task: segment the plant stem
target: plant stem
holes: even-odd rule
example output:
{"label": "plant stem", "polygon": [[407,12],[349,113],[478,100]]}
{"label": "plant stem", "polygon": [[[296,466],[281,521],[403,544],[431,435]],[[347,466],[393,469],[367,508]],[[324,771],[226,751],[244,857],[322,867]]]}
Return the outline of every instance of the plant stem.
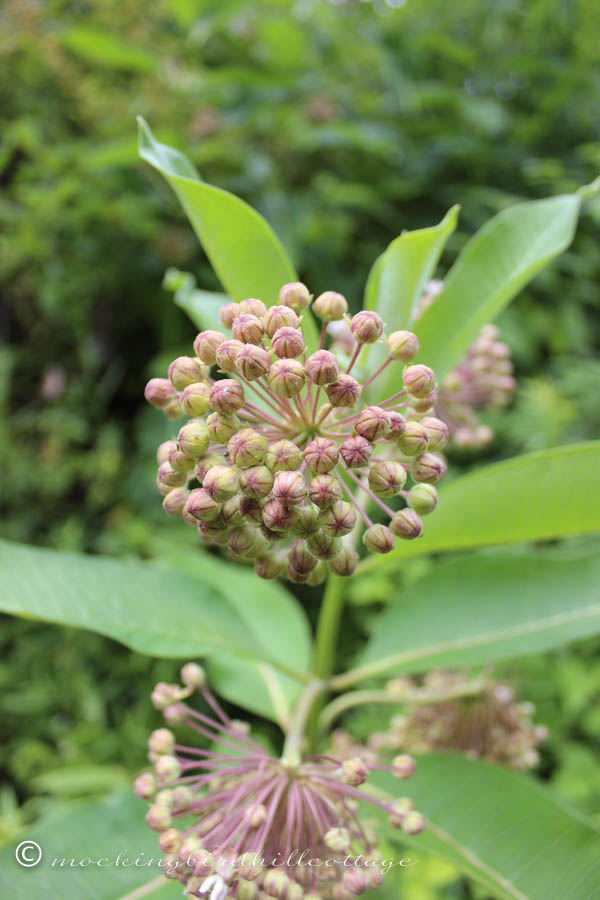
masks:
{"label": "plant stem", "polygon": [[316,698],[321,694],[325,687],[325,682],[319,679],[315,679],[308,684],[300,696],[294,714],[289,731],[285,740],[281,762],[290,766],[297,766],[301,760],[302,745],[305,733],[306,724]]}
{"label": "plant stem", "polygon": [[[344,601],[344,580],[340,577],[330,573],[326,586],[318,618],[315,642],[313,665],[313,671],[316,677],[326,681],[331,675],[334,669],[335,661],[335,653]],[[311,744],[314,748],[317,736],[318,717],[324,705],[324,695],[313,706],[309,720],[307,729]]]}

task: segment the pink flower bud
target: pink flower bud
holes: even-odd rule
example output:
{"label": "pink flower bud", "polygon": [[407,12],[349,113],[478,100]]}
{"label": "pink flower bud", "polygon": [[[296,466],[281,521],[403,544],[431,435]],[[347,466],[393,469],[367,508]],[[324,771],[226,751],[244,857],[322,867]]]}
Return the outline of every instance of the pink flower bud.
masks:
{"label": "pink flower bud", "polygon": [[153,830],[159,832],[167,831],[171,824],[171,816],[170,811],[166,807],[158,805],[153,805],[148,810],[145,817],[147,825]]}
{"label": "pink flower bud", "polygon": [[425,827],[425,820],[423,815],[419,812],[415,810],[411,810],[406,814],[402,823],[402,830],[409,835],[416,835],[422,832]]}
{"label": "pink flower bud", "polygon": [[433,450],[438,450],[443,448],[446,444],[448,440],[449,434],[448,428],[445,422],[435,417],[426,417],[421,420],[421,424],[425,429],[428,439],[428,449]]}
{"label": "pink flower bud", "polygon": [[270,387],[277,395],[285,397],[291,397],[297,395],[301,391],[305,384],[306,376],[304,368],[297,360],[291,359],[278,359],[271,367],[269,372],[268,381]]}
{"label": "pink flower bud", "polygon": [[187,477],[185,473],[173,469],[169,462],[165,462],[159,466],[157,474],[157,481],[170,487],[170,488],[183,486],[187,482]]}
{"label": "pink flower bud", "polygon": [[264,579],[271,580],[280,577],[284,570],[284,564],[282,560],[277,557],[274,553],[268,553],[255,561],[254,568],[257,575]]}
{"label": "pink flower bud", "polygon": [[187,501],[189,493],[186,488],[180,487],[171,489],[168,494],[165,495],[162,505],[164,510],[169,516],[176,517],[181,517]]}
{"label": "pink flower bud", "polygon": [[174,853],[178,848],[181,840],[180,833],[174,828],[170,828],[161,833],[158,841],[159,847],[162,853]]}
{"label": "pink flower bud", "polygon": [[342,319],[348,310],[348,305],[344,296],[334,291],[326,291],[317,297],[312,306],[312,309],[316,316],[327,322],[338,321]]}
{"label": "pink flower bud", "polygon": [[198,689],[206,684],[206,674],[204,670],[200,665],[191,662],[184,665],[181,669],[180,674],[183,684],[189,689]]}
{"label": "pink flower bud", "polygon": [[302,452],[298,446],[289,440],[280,440],[270,445],[267,449],[265,457],[265,464],[273,471],[294,470],[299,468],[302,462],[303,457]]}
{"label": "pink flower bud", "polygon": [[343,547],[339,553],[331,558],[328,564],[330,569],[336,574],[343,577],[347,577],[353,574],[357,566],[358,558],[356,551],[352,548],[348,547]]}
{"label": "pink flower bud", "polygon": [[243,407],[245,401],[244,388],[236,379],[224,379],[214,383],[211,388],[210,397],[210,403],[212,408],[218,412],[224,414],[231,414],[236,412]]}
{"label": "pink flower bud", "polygon": [[339,450],[337,445],[334,441],[324,437],[318,436],[307,444],[304,451],[304,459],[310,469],[314,472],[320,474],[327,473],[336,466],[339,456]]}
{"label": "pink flower bud", "polygon": [[177,449],[176,442],[169,440],[161,443],[157,449],[157,453],[156,457],[159,465],[169,460],[169,454],[173,448]]}
{"label": "pink flower bud", "polygon": [[387,338],[387,345],[390,356],[394,359],[408,362],[414,358],[419,351],[419,342],[417,336],[410,331],[400,330],[391,333]]}
{"label": "pink flower bud", "polygon": [[339,376],[337,380],[325,386],[325,388],[330,404],[335,407],[354,407],[360,395],[362,389],[360,383],[352,376],[344,373]]}
{"label": "pink flower bud", "polygon": [[418,457],[413,463],[411,467],[411,472],[413,479],[417,482],[435,484],[442,480],[446,474],[447,468],[446,464],[442,458],[432,453],[424,453]]}
{"label": "pink flower bud", "polygon": [[412,757],[407,754],[400,754],[393,759],[392,764],[393,773],[397,779],[406,779],[410,778],[415,774],[417,766],[416,762],[413,757]]}
{"label": "pink flower bud", "polygon": [[158,408],[163,408],[176,397],[176,391],[169,380],[161,378],[152,378],[147,383],[144,391],[145,399],[152,405]]}
{"label": "pink flower bud", "polygon": [[355,420],[354,425],[355,432],[370,441],[387,436],[390,430],[390,417],[389,413],[380,407],[376,406],[364,407]]}
{"label": "pink flower bud", "polygon": [[173,444],[169,451],[168,461],[173,470],[180,473],[186,473],[192,470],[195,464],[195,460],[182,452],[176,444]]}
{"label": "pink flower bud", "polygon": [[392,440],[396,440],[403,432],[405,430],[406,422],[405,418],[399,413],[393,410],[388,413],[389,423],[389,430],[388,437]]}
{"label": "pink flower bud", "polygon": [[166,682],[158,682],[151,695],[151,701],[155,709],[162,710],[179,700],[181,696],[181,689],[179,685],[164,683]]}
{"label": "pink flower bud", "polygon": [[258,345],[262,342],[264,331],[262,320],[256,316],[251,314],[241,314],[232,322],[232,333],[234,338],[244,343],[249,343]]}
{"label": "pink flower bud", "polygon": [[296,329],[300,327],[300,320],[292,308],[286,306],[278,305],[269,308],[264,318],[264,328],[267,335],[272,338],[279,329],[286,326],[291,327]]}
{"label": "pink flower bud", "polygon": [[241,301],[239,305],[239,314],[250,314],[260,319],[261,319],[266,315],[267,309],[266,305],[261,300],[254,298],[250,298]]}
{"label": "pink flower bud", "polygon": [[310,303],[311,299],[311,295],[306,285],[300,282],[294,282],[283,285],[279,292],[279,304],[290,307],[297,312],[307,307]]}
{"label": "pink flower bud", "polygon": [[221,323],[225,328],[231,329],[233,321],[240,313],[239,304],[231,302],[222,306],[219,315]]}
{"label": "pink flower bud", "polygon": [[276,474],[273,484],[273,496],[282,503],[288,505],[298,503],[304,499],[306,495],[306,483],[302,474],[297,471],[281,471]]}
{"label": "pink flower bud", "polygon": [[375,460],[370,467],[368,476],[369,486],[374,493],[381,497],[391,497],[397,495],[406,482],[407,478],[406,471],[401,463],[391,460]]}
{"label": "pink flower bud", "polygon": [[210,439],[207,426],[200,422],[189,422],[180,429],[177,440],[178,446],[185,455],[192,458],[197,459],[203,456],[208,449],[210,443]]}
{"label": "pink flower bud", "polygon": [[152,798],[156,791],[156,782],[153,775],[149,772],[144,772],[135,779],[134,786],[134,792],[137,797],[141,799],[148,800]]}
{"label": "pink flower bud", "polygon": [[317,563],[317,558],[311,553],[304,541],[296,541],[292,546],[288,556],[289,565],[293,568],[296,573],[303,575],[308,575],[315,567]]}
{"label": "pink flower bud", "polygon": [[265,503],[262,509],[262,516],[264,524],[270,529],[277,532],[285,532],[289,530],[297,515],[296,508],[292,505],[286,505],[276,498],[273,498]]}
{"label": "pink flower bud", "polygon": [[149,750],[158,755],[169,754],[173,752],[175,741],[173,733],[169,730],[165,728],[161,728],[153,731],[150,735],[148,742]]}
{"label": "pink flower bud", "polygon": [[395,515],[390,522],[391,530],[399,537],[406,540],[412,540],[421,536],[423,528],[422,523],[420,518],[414,510],[406,508]]}
{"label": "pink flower bud", "polygon": [[237,355],[235,362],[235,369],[239,375],[249,381],[254,381],[268,373],[271,363],[271,359],[268,352],[264,348],[251,344],[245,344]]}
{"label": "pink flower bud", "polygon": [[219,509],[217,502],[213,499],[205,489],[199,488],[191,491],[185,506],[185,512],[196,520],[209,521],[216,519]]}
{"label": "pink flower bud", "polygon": [[356,513],[352,505],[344,501],[337,501],[330,507],[321,513],[321,526],[324,532],[334,537],[338,537],[347,534],[352,531],[356,524]]}
{"label": "pink flower bud", "polygon": [[341,777],[345,784],[354,787],[358,787],[364,783],[367,779],[369,770],[364,761],[359,757],[354,757],[344,761],[341,767]]}
{"label": "pink flower bud", "polygon": [[256,465],[242,470],[239,478],[240,488],[244,493],[253,498],[259,498],[267,496],[271,491],[273,484],[273,475],[269,469],[263,465]]}
{"label": "pink flower bud", "polygon": [[234,435],[241,429],[241,421],[235,414],[231,415],[225,415],[215,412],[207,417],[206,423],[209,434],[213,441],[220,443],[227,443],[233,435]]}
{"label": "pink flower bud", "polygon": [[391,530],[387,527],[381,524],[375,524],[365,531],[362,539],[365,546],[369,551],[384,554],[389,552],[395,547],[395,539]]}
{"label": "pink flower bud", "polygon": [[307,545],[310,550],[318,559],[325,560],[332,559],[340,553],[342,546],[340,539],[327,534],[323,531],[319,531],[307,538]]}
{"label": "pink flower bud", "polygon": [[232,462],[239,467],[246,467],[259,465],[263,462],[265,455],[267,443],[265,437],[259,432],[251,428],[244,428],[231,437],[228,443],[228,453]]}
{"label": "pink flower bud", "polygon": [[319,475],[311,480],[308,487],[310,499],[319,508],[324,509],[330,506],[341,498],[342,490],[340,482],[336,476],[327,475]]}
{"label": "pink flower bud", "polygon": [[206,474],[203,480],[203,487],[213,499],[219,503],[225,501],[238,492],[239,485],[237,472],[232,468],[220,465],[214,465]]}
{"label": "pink flower bud", "polygon": [[283,326],[276,331],[272,339],[271,348],[279,358],[294,358],[300,356],[305,348],[303,336],[300,330],[287,326]]}
{"label": "pink flower bud", "polygon": [[216,362],[216,351],[219,346],[227,340],[226,336],[220,332],[212,330],[206,330],[198,334],[193,343],[195,355],[206,364],[211,365]]}
{"label": "pink flower bud", "polygon": [[389,809],[388,822],[392,827],[401,828],[406,815],[414,809],[414,805],[411,799],[406,797],[396,799],[390,806]]}
{"label": "pink flower bud", "polygon": [[170,381],[176,389],[181,391],[188,385],[200,381],[205,375],[205,370],[198,358],[182,356],[176,359],[170,364],[168,372]]}
{"label": "pink flower bud", "polygon": [[328,350],[318,350],[309,357],[305,364],[305,368],[308,378],[314,383],[320,386],[330,384],[338,379],[339,375],[339,364],[336,356]]}
{"label": "pink flower bud", "polygon": [[355,435],[347,438],[341,445],[340,454],[345,464],[350,468],[360,468],[368,465],[373,451],[373,446],[367,439],[359,435]]}
{"label": "pink flower bud", "polygon": [[210,409],[210,388],[208,384],[200,382],[189,385],[185,388],[181,396],[180,400],[183,411],[190,416],[195,417],[204,415]]}
{"label": "pink flower bud", "polygon": [[241,341],[233,339],[225,341],[216,348],[216,360],[217,364],[222,371],[228,373],[233,373],[236,371],[235,362],[244,345]]}
{"label": "pink flower bud", "polygon": [[350,322],[350,328],[355,339],[359,343],[372,343],[378,340],[382,336],[384,324],[380,316],[375,312],[368,310],[363,310],[353,316]]}
{"label": "pink flower bud", "polygon": [[421,398],[425,397],[433,391],[435,387],[435,375],[432,369],[424,365],[418,364],[406,368],[403,375],[403,383],[405,387],[414,397]]}

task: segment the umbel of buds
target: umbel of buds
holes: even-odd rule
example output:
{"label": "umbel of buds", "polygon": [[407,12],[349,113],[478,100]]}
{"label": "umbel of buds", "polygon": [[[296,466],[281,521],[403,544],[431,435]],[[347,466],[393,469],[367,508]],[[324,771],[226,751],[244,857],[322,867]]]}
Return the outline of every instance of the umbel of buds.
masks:
{"label": "umbel of buds", "polygon": [[[284,900],[344,900],[381,886],[384,880],[376,834],[359,819],[359,804],[369,804],[387,814],[389,824],[413,836],[424,828],[424,819],[407,796],[387,801],[371,794],[364,786],[372,769],[389,771],[399,779],[408,779],[415,773],[415,761],[403,754],[386,766],[368,765],[359,757],[339,758],[324,756],[274,758],[250,735],[247,724],[230,719],[207,687],[201,667],[190,663],[181,670],[183,685],[159,683],[152,692],[153,705],[162,712],[168,725],[185,725],[199,736],[202,747],[178,742],[169,728],[159,728],[150,735],[148,757],[153,769],[136,777],[134,793],[149,804],[145,822],[157,834],[164,874],[184,885],[187,896],[224,900],[261,900],[268,897]],[[200,712],[185,701],[198,690],[208,711]]]}
{"label": "umbel of buds", "polygon": [[[196,528],[202,543],[219,546],[236,560],[251,562],[259,576],[315,585],[326,579],[328,569],[344,577],[352,574],[357,564],[356,542],[362,528],[364,549],[372,553],[389,553],[397,540],[413,540],[423,533],[421,517],[434,511],[438,500],[436,486],[447,471],[441,452],[448,438],[448,425],[434,413],[437,400],[435,374],[426,364],[412,362],[420,349],[416,335],[405,330],[384,334],[384,323],[376,313],[366,309],[349,318],[346,298],[334,291],[325,291],[314,300],[311,311],[324,322],[319,347],[312,353],[305,347],[300,318],[313,299],[306,285],[295,283],[282,286],[278,304],[268,308],[257,298],[226,304],[220,312],[224,331],[200,331],[193,343],[194,356],[177,358],[170,366],[168,379],[153,378],[146,386],[146,399],[169,417],[190,416],[173,439],[160,445],[158,456],[157,486],[166,512]],[[356,376],[364,346],[385,341],[389,354],[383,364],[361,382]],[[327,350],[328,330],[338,324],[347,330],[352,349],[342,366],[336,339]],[[377,377],[389,366],[397,367],[397,387],[390,396],[376,397]]]}

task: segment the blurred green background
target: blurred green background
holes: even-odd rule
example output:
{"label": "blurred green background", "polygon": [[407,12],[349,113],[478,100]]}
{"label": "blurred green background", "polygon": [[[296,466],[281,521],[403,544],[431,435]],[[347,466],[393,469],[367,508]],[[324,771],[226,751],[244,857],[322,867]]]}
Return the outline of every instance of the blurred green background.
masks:
{"label": "blurred green background", "polygon": [[[165,521],[153,487],[153,453],[166,425],[142,403],[144,380],[179,352],[187,352],[195,330],[160,285],[167,266],[190,270],[204,289],[219,287],[176,201],[156,174],[137,159],[134,116],[142,113],[161,140],[186,150],[206,180],[237,193],[268,217],[312,290],[340,289],[357,309],[370,262],[400,230],[434,224],[455,201],[462,204],[461,222],[444,258],[443,273],[469,235],[499,209],[516,201],[571,191],[600,172],[600,77],[597,66],[600,8],[595,0],[426,0],[337,0],[182,0],[77,2],[5,0],[0,13],[0,122],[0,291],[2,296],[0,368],[2,537],[67,549],[149,557],[173,536],[173,524]],[[143,762],[145,737],[155,720],[146,696],[154,679],[172,679],[177,664],[140,657],[99,636],[5,618],[2,633],[0,724],[4,786],[0,795],[0,836],[10,836],[58,798],[98,794],[123,781]],[[589,203],[572,247],[511,305],[498,323],[513,352],[520,388],[509,411],[493,421],[497,439],[485,452],[486,460],[599,435],[600,427],[600,254],[600,203]],[[596,757],[600,738],[600,666],[597,641],[525,661],[508,673],[553,733],[542,751],[541,775],[590,813],[597,812],[600,786]],[[480,896],[449,867],[434,868],[407,889],[412,900],[441,896]],[[468,467],[473,459],[461,455],[453,464]],[[361,607],[355,606],[353,623],[360,628]]]}

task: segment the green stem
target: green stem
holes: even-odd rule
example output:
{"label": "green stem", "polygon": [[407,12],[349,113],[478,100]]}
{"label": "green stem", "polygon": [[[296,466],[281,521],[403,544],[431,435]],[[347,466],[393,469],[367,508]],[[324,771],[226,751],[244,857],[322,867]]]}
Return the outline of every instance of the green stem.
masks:
{"label": "green stem", "polygon": [[299,765],[302,753],[302,745],[305,733],[306,724],[316,699],[323,691],[326,683],[316,678],[309,683],[300,696],[295,710],[290,729],[286,737],[281,759],[282,763],[291,767]]}
{"label": "green stem", "polygon": [[[313,665],[313,671],[316,677],[326,682],[333,672],[335,663],[335,651],[339,635],[339,631],[344,601],[344,580],[340,577],[330,573],[326,586],[319,614],[316,632]],[[317,702],[313,704],[307,727],[308,737],[314,751],[318,733],[318,718],[325,702],[324,691]]]}

